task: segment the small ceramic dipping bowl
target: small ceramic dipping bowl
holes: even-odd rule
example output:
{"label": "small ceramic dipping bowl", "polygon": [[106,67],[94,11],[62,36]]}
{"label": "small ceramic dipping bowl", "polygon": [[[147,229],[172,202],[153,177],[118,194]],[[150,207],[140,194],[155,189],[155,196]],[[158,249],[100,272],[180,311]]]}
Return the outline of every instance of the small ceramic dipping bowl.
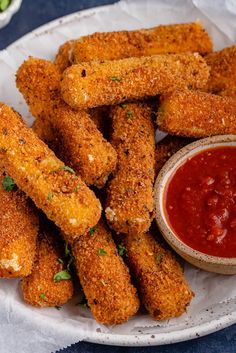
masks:
{"label": "small ceramic dipping bowl", "polygon": [[165,214],[165,194],[169,181],[176,171],[188,158],[192,157],[198,153],[211,148],[229,146],[236,146],[236,135],[223,135],[219,136],[215,136],[199,140],[188,145],[181,149],[168,160],[159,173],[155,183],[154,193],[155,195],[155,200],[156,222],[162,234],[171,247],[183,258],[190,263],[202,269],[212,272],[224,274],[236,274],[236,257],[233,258],[221,257],[209,255],[194,249],[184,243],[172,230]]}
{"label": "small ceramic dipping bowl", "polygon": [[7,25],[10,21],[12,17],[19,9],[21,5],[22,1],[23,0],[12,0],[10,5],[9,6],[5,11],[1,12],[0,13],[0,28],[2,28]]}

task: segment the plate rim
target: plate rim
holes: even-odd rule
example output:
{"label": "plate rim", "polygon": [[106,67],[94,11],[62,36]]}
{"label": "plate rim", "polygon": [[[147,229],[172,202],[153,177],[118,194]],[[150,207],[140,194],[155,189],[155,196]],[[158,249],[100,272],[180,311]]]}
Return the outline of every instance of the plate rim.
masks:
{"label": "plate rim", "polygon": [[[136,346],[155,346],[187,341],[196,338],[205,336],[218,331],[236,323],[236,309],[233,312],[223,315],[219,318],[214,319],[208,322],[191,327],[168,332],[162,333],[123,335],[114,333],[104,333],[93,331],[91,332],[89,337],[84,338],[83,340],[88,342],[108,345],[125,346],[135,347]],[[43,34],[47,31],[52,30],[62,24],[73,21],[80,18],[93,15],[101,11],[115,7],[117,3],[123,1],[119,1],[115,3],[91,8],[78,11],[72,13],[58,18],[42,25],[27,33],[0,51],[0,59],[3,52],[16,48],[29,39]],[[55,320],[56,319],[50,318],[48,324],[52,325]]]}

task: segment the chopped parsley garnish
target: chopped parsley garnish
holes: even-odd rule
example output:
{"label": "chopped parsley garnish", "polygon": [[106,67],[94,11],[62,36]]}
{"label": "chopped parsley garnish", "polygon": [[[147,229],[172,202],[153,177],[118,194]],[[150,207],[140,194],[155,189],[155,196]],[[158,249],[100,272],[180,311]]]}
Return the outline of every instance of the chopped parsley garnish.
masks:
{"label": "chopped parsley garnish", "polygon": [[75,174],[75,171],[71,168],[67,166],[63,166],[59,169],[62,170],[64,170],[70,172],[71,174]]}
{"label": "chopped parsley garnish", "polygon": [[112,81],[116,82],[120,82],[123,80],[119,77],[114,76],[110,78]]}
{"label": "chopped parsley garnish", "polygon": [[0,12],[2,12],[6,10],[9,6],[11,4],[11,0],[0,0]]}
{"label": "chopped parsley garnish", "polygon": [[128,106],[125,104],[120,104],[120,106],[123,110],[124,109]]}
{"label": "chopped parsley garnish", "polygon": [[90,228],[89,232],[90,236],[93,236],[97,228],[95,225],[94,227]]}
{"label": "chopped parsley garnish", "polygon": [[118,252],[120,256],[122,256],[126,255],[127,251],[126,247],[121,244],[119,245],[118,246]]}
{"label": "chopped parsley garnish", "polygon": [[132,111],[128,110],[130,111],[127,111],[126,115],[128,119],[131,119],[133,115]]}
{"label": "chopped parsley garnish", "polygon": [[163,257],[163,253],[160,253],[156,255],[156,261],[159,265],[161,262]]}
{"label": "chopped parsley garnish", "polygon": [[67,280],[71,279],[71,276],[68,270],[66,269],[64,270],[63,270],[55,274],[53,278],[54,280],[54,282],[59,282],[63,280]]}
{"label": "chopped parsley garnish", "polygon": [[77,303],[76,306],[80,306],[80,305],[86,308],[90,307],[89,306],[86,298],[84,294],[83,294],[81,299],[80,302]]}
{"label": "chopped parsley garnish", "polygon": [[6,191],[12,191],[15,186],[15,183],[13,179],[9,176],[5,176],[2,183],[3,189]]}
{"label": "chopped parsley garnish", "polygon": [[49,192],[47,198],[47,200],[51,201],[53,197],[53,193],[51,192]]}
{"label": "chopped parsley garnish", "polygon": [[64,264],[64,263],[63,259],[59,258],[57,258],[57,261],[62,264]]}
{"label": "chopped parsley garnish", "polygon": [[70,267],[73,263],[74,262],[74,258],[71,254],[70,257],[68,261],[67,268],[68,271],[70,271]]}
{"label": "chopped parsley garnish", "polygon": [[70,254],[70,250],[68,246],[68,243],[65,243],[65,256],[69,256]]}
{"label": "chopped parsley garnish", "polygon": [[101,256],[105,256],[107,254],[105,250],[101,248],[98,250],[98,254]]}
{"label": "chopped parsley garnish", "polygon": [[60,310],[62,309],[62,306],[55,306],[55,309]]}
{"label": "chopped parsley garnish", "polygon": [[43,293],[42,292],[39,296],[39,298],[43,300],[47,300],[47,298],[45,294]]}
{"label": "chopped parsley garnish", "polygon": [[76,192],[78,192],[79,188],[80,190],[81,185],[78,183],[76,187],[75,187],[73,191]]}

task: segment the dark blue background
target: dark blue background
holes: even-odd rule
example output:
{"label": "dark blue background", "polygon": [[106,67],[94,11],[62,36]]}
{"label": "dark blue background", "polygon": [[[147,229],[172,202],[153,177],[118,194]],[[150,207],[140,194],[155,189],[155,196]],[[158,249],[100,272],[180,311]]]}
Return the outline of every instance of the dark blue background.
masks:
{"label": "dark blue background", "polygon": [[[24,0],[20,10],[13,18],[10,24],[5,28],[0,30],[0,49],[3,49],[18,38],[37,27],[54,19],[73,12],[96,6],[110,4],[116,2],[115,0]],[[206,337],[200,338],[190,341],[171,345],[155,347],[132,348],[118,347],[112,347],[82,342],[60,351],[64,353],[121,353],[168,353],[166,352],[178,353],[236,353],[236,325],[233,326],[210,335]]]}

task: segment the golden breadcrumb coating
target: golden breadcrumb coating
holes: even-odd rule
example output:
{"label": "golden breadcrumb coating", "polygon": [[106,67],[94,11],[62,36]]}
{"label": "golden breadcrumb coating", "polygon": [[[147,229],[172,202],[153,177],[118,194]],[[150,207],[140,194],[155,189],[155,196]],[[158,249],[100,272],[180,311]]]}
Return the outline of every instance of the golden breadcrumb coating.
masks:
{"label": "golden breadcrumb coating", "polygon": [[14,278],[26,276],[30,274],[34,259],[35,254],[36,242],[38,231],[38,215],[35,207],[31,201],[19,190],[15,187],[10,191],[6,191],[4,188],[4,183],[8,177],[1,164],[0,171],[0,219],[1,217],[0,226],[0,278]]}
{"label": "golden breadcrumb coating", "polygon": [[123,242],[127,251],[126,259],[132,273],[133,273],[141,300],[147,310],[155,320],[162,320],[177,317],[184,313],[192,298],[193,294],[186,281],[181,267],[172,253],[161,246],[149,232],[141,235],[128,235],[124,236]]}
{"label": "golden breadcrumb coating", "polygon": [[83,236],[72,246],[72,250],[74,257],[78,275],[89,306],[96,321],[105,324],[119,324],[126,321],[138,311],[139,307],[139,301],[135,287],[131,283],[129,271],[122,259],[119,255],[114,242],[110,233],[102,221],[93,230]]}
{"label": "golden breadcrumb coating", "polygon": [[207,84],[207,91],[214,93],[219,93],[224,90],[232,89],[236,90],[236,45],[228,47],[216,52],[214,52],[206,56],[205,59],[207,63],[211,69],[209,78]]}
{"label": "golden breadcrumb coating", "polygon": [[38,118],[49,121],[52,125],[55,137],[55,151],[59,158],[74,169],[88,185],[95,185],[98,187],[103,187],[109,175],[116,165],[116,153],[109,142],[106,141],[101,133],[97,128],[94,122],[90,119],[90,115],[85,111],[75,111],[65,104],[61,98],[58,89],[61,75],[54,64],[45,60],[30,58],[19,69],[17,73],[17,86],[27,102],[33,115]]}
{"label": "golden breadcrumb coating", "polygon": [[69,40],[60,46],[58,52],[54,61],[55,65],[57,65],[58,68],[60,72],[63,72],[66,68],[70,66],[72,61],[72,56],[74,44],[75,41],[73,40]]}
{"label": "golden breadcrumb coating", "polygon": [[35,120],[32,126],[32,128],[35,134],[43,141],[48,145],[50,149],[52,149],[55,153],[57,156],[57,146],[59,146],[60,142],[57,138],[56,136],[56,132],[51,123],[49,120],[45,119],[42,117],[40,117]]}
{"label": "golden breadcrumb coating", "polygon": [[188,52],[198,52],[203,55],[212,51],[212,43],[210,37],[199,22],[193,23],[167,25],[163,25],[148,29],[144,29],[131,31],[107,32],[103,33],[95,33],[90,35],[84,36],[73,42],[74,48],[67,53],[68,42],[60,49],[59,54],[63,63],[70,63],[69,57],[76,63],[91,61],[95,60],[99,61],[106,60],[116,60],[131,57],[137,57],[161,54]]}
{"label": "golden breadcrumb coating", "polygon": [[31,274],[23,279],[21,283],[21,288],[24,301],[34,306],[43,307],[60,306],[66,303],[73,295],[73,284],[71,279],[66,280],[54,281],[54,276],[60,271],[64,270],[64,265],[60,259],[63,257],[63,250],[60,237],[57,231],[53,228],[45,227],[45,221],[42,227],[37,243],[37,247],[35,260]]}
{"label": "golden breadcrumb coating", "polygon": [[153,96],[175,89],[198,88],[204,87],[207,81],[209,73],[209,69],[204,60],[199,54],[174,54],[172,55],[159,55],[148,57],[121,59],[123,60],[84,63],[73,65],[65,70],[62,77],[61,86],[61,92],[64,100],[72,107],[78,109],[85,109],[103,105],[111,105],[120,103],[127,100],[136,99]]}
{"label": "golden breadcrumb coating", "polygon": [[183,147],[188,144],[192,142],[192,140],[190,139],[174,136],[169,135],[164,138],[164,139],[157,143],[155,151],[155,174],[157,175],[163,166],[167,161],[170,157]]}
{"label": "golden breadcrumb coating", "polygon": [[235,88],[227,89],[220,92],[218,94],[222,96],[226,96],[234,98],[236,98],[236,86],[235,84]]}
{"label": "golden breadcrumb coating", "polygon": [[157,122],[160,129],[174,135],[176,135],[197,138],[215,135],[232,134],[236,134],[236,126],[235,122],[236,112],[236,101],[234,98],[226,97],[222,97],[204,92],[178,91],[161,96],[161,101],[158,113]]}
{"label": "golden breadcrumb coating", "polygon": [[37,207],[42,209],[50,219],[54,221],[64,232],[68,240],[72,241],[84,233],[98,222],[101,214],[101,206],[99,201],[94,194],[74,171],[65,166],[43,142],[35,135],[32,129],[28,128],[19,115],[6,105],[0,103],[0,146],[2,153],[2,159],[7,170],[17,184],[35,203]]}
{"label": "golden breadcrumb coating", "polygon": [[150,105],[139,103],[131,103],[120,106],[115,106],[111,112],[113,133],[111,141],[118,154],[118,159],[117,168],[112,179],[109,184],[107,190],[107,198],[105,211],[107,220],[110,226],[118,233],[142,233],[148,230],[151,223],[154,204],[153,197],[154,168],[155,160],[154,156],[155,150],[155,132],[153,123],[151,117],[152,111]]}

